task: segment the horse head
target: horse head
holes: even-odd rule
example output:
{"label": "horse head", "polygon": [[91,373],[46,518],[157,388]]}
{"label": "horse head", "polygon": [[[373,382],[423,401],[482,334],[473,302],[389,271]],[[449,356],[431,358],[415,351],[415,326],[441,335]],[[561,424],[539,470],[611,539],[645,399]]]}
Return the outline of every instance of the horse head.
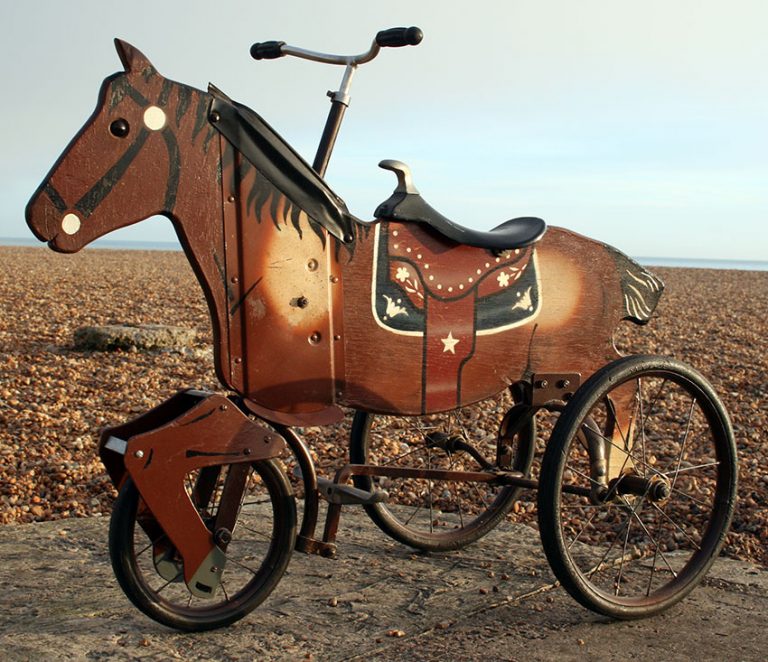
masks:
{"label": "horse head", "polygon": [[[194,170],[195,160],[203,158],[213,131],[207,121],[210,95],[164,78],[141,52],[126,42],[116,39],[115,45],[125,70],[107,78],[102,85],[96,110],[68,146],[33,196],[26,208],[27,223],[38,239],[48,242],[51,249],[68,253],[77,251],[92,241],[111,231],[159,214],[177,221],[176,206],[179,187],[184,185],[181,169],[182,160]],[[196,140],[204,149],[192,149]],[[182,155],[179,144],[186,150]]]}

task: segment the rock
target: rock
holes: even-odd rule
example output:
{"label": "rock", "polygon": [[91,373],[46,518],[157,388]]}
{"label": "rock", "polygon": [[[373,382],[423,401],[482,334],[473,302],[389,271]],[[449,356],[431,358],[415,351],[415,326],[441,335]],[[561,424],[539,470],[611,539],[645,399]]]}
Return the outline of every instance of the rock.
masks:
{"label": "rock", "polygon": [[74,333],[74,344],[77,349],[88,350],[108,351],[137,349],[142,350],[173,349],[190,348],[196,340],[196,332],[188,328],[155,324],[132,325],[128,324],[112,324],[103,326],[87,326],[76,329]]}

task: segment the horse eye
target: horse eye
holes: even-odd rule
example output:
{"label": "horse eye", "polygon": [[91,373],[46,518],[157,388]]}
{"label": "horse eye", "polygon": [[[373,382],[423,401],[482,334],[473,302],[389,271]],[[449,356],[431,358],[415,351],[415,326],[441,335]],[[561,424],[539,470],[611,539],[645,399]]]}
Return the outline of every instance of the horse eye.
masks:
{"label": "horse eye", "polygon": [[127,136],[130,130],[130,127],[128,123],[125,119],[120,118],[114,121],[110,124],[110,131],[115,137],[123,138]]}

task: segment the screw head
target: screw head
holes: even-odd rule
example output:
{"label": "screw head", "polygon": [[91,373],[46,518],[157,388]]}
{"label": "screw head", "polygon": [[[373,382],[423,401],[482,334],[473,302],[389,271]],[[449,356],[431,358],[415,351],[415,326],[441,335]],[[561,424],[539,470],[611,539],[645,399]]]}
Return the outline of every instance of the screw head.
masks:
{"label": "screw head", "polygon": [[221,117],[219,112],[217,111],[212,111],[209,115],[209,121],[213,123],[220,121]]}
{"label": "screw head", "polygon": [[138,450],[134,453],[134,457],[140,459],[144,457],[144,453],[142,450]]}

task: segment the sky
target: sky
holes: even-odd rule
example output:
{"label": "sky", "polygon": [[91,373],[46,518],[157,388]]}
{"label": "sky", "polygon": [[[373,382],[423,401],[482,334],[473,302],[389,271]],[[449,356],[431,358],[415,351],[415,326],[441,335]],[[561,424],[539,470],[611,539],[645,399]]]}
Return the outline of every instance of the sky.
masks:
{"label": "sky", "polygon": [[[416,24],[425,32],[420,46],[386,50],[355,73],[351,104],[325,179],[356,216],[367,221],[396,184],[393,175],[376,167],[381,159],[398,159],[411,165],[416,186],[433,207],[460,224],[487,230],[511,217],[532,215],[608,243],[633,256],[768,260],[768,4],[763,0],[505,0],[501,1],[390,0],[386,2],[283,0],[279,2],[171,0],[87,0],[4,2],[0,11],[0,56],[2,150],[0,154],[0,237],[30,237],[22,215],[27,201],[65,146],[93,111],[101,80],[122,68],[111,40],[119,36],[142,50],[164,76],[204,89],[209,81],[262,116],[311,163],[329,105],[325,91],[338,89],[343,69],[290,58],[256,62],[247,53],[252,42],[275,39],[313,50],[349,54],[365,51],[378,29]],[[109,239],[175,241],[171,223],[156,217],[109,235]]]}

